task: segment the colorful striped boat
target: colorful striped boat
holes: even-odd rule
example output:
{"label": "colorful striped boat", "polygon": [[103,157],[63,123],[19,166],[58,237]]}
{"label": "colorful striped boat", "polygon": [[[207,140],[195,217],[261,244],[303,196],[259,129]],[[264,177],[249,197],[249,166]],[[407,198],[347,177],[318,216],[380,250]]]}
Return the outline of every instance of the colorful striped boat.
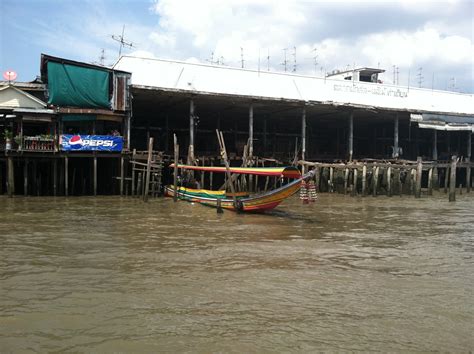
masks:
{"label": "colorful striped boat", "polygon": [[[200,203],[204,205],[231,210],[247,212],[260,212],[272,209],[279,205],[282,201],[290,197],[294,194],[299,191],[302,181],[312,178],[315,174],[311,171],[302,177],[297,168],[292,167],[272,168],[244,168],[240,167],[236,168],[230,167],[231,173],[248,174],[263,176],[272,176],[290,178],[296,178],[295,180],[276,189],[261,193],[249,195],[245,192],[236,193],[235,199],[224,190],[216,191],[201,189],[197,189],[182,187],[177,187],[177,198],[185,201]],[[226,167],[208,167],[184,165],[178,165],[178,168],[201,171],[216,172],[226,172]],[[175,190],[173,185],[169,185],[165,187],[165,195],[171,197],[175,196]],[[174,165],[169,166],[174,168]]]}

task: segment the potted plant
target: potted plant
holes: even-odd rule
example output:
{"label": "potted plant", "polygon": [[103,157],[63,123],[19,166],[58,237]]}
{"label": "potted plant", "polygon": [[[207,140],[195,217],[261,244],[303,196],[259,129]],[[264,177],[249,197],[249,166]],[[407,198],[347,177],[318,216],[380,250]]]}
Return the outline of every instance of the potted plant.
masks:
{"label": "potted plant", "polygon": [[18,150],[21,150],[22,148],[22,139],[21,135],[16,135],[14,138],[14,140],[18,148]]}
{"label": "potted plant", "polygon": [[8,129],[6,129],[4,130],[5,146],[5,150],[11,150],[12,141],[13,135],[12,131]]}

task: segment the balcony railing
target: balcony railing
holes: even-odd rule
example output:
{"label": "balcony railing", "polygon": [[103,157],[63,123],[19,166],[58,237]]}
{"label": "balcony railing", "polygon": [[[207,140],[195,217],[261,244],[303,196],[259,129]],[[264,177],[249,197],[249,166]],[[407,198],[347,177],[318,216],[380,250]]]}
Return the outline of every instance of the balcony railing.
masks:
{"label": "balcony railing", "polygon": [[22,150],[27,151],[42,151],[51,152],[55,151],[56,146],[54,138],[49,136],[24,136],[23,139]]}

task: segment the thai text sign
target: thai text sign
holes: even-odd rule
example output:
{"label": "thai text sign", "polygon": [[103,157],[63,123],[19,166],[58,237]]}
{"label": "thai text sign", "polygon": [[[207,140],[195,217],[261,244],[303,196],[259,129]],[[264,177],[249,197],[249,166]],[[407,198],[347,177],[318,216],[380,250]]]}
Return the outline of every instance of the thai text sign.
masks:
{"label": "thai text sign", "polygon": [[123,137],[119,136],[82,135],[61,135],[60,142],[61,150],[66,151],[108,151],[121,152],[123,147]]}

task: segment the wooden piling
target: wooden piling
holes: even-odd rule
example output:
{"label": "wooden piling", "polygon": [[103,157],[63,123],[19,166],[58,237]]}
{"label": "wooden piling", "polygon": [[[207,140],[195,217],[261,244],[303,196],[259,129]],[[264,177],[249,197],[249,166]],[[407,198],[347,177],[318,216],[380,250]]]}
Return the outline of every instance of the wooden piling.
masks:
{"label": "wooden piling", "polygon": [[148,156],[147,161],[146,176],[145,180],[144,191],[143,199],[146,203],[148,201],[148,197],[150,180],[151,165],[153,148],[153,137],[150,137],[148,147]]}
{"label": "wooden piling", "polygon": [[457,157],[452,155],[450,170],[451,168],[450,174],[449,193],[449,200],[450,202],[454,202],[456,198],[455,197],[456,176],[456,174]]}
{"label": "wooden piling", "polygon": [[422,170],[422,159],[421,157],[417,157],[417,161],[416,178],[415,197],[416,198],[420,198],[421,196],[421,190]]}
{"label": "wooden piling", "polygon": [[319,192],[320,190],[320,178],[321,170],[319,166],[316,166],[315,171],[315,186],[317,191]]}
{"label": "wooden piling", "polygon": [[448,189],[448,183],[450,171],[451,170],[447,167],[445,170],[444,181],[444,193],[447,193]]}
{"label": "wooden piling", "polygon": [[387,194],[390,198],[392,195],[392,168],[390,167],[388,167],[386,172],[387,176]]}
{"label": "wooden piling", "polygon": [[428,190],[427,194],[431,196],[433,193],[433,168],[430,168],[428,172]]}
{"label": "wooden piling", "polygon": [[378,182],[379,170],[379,166],[374,166],[373,169],[374,170],[373,175],[373,196],[375,197],[377,196]]}
{"label": "wooden piling", "polygon": [[177,182],[179,153],[179,146],[177,143],[177,138],[176,134],[173,134],[174,148],[174,175],[173,177],[174,193],[173,199],[175,203],[177,200],[178,195],[177,188]]}
{"label": "wooden piling", "polygon": [[93,195],[96,196],[97,196],[97,157],[94,152],[93,163]]}
{"label": "wooden piling", "polygon": [[13,197],[15,188],[14,181],[14,169],[13,158],[10,156],[8,156],[7,161],[7,183],[8,195],[10,198]]}
{"label": "wooden piling", "polygon": [[26,158],[24,162],[24,168],[23,172],[24,182],[24,196],[27,196],[28,194],[28,159]]}
{"label": "wooden piling", "polygon": [[125,167],[123,154],[120,159],[120,195],[123,196],[124,194],[124,189],[125,171]]}
{"label": "wooden piling", "polygon": [[67,156],[64,159],[64,176],[65,194],[66,198],[69,194],[69,176],[68,178],[69,172],[68,174],[69,167],[68,169],[69,164],[69,160]]}
{"label": "wooden piling", "polygon": [[366,196],[367,192],[367,188],[366,190],[367,184],[367,166],[365,162],[362,169],[362,192],[361,190],[362,196]]}
{"label": "wooden piling", "polygon": [[142,172],[138,172],[137,183],[137,197],[141,197],[142,195],[142,189],[143,191],[142,184],[143,186],[142,180],[143,182]]}
{"label": "wooden piling", "polygon": [[334,168],[332,167],[330,167],[329,172],[329,192],[333,192],[334,191],[333,184]]}
{"label": "wooden piling", "polygon": [[58,159],[54,158],[53,163],[53,196],[57,196],[58,189],[57,186],[57,160]]}
{"label": "wooden piling", "polygon": [[348,182],[349,173],[349,169],[347,168],[345,168],[344,175],[344,194],[347,194]]}
{"label": "wooden piling", "polygon": [[354,168],[353,171],[353,185],[351,193],[352,196],[356,196],[357,194],[357,186],[358,172],[357,168]]}

